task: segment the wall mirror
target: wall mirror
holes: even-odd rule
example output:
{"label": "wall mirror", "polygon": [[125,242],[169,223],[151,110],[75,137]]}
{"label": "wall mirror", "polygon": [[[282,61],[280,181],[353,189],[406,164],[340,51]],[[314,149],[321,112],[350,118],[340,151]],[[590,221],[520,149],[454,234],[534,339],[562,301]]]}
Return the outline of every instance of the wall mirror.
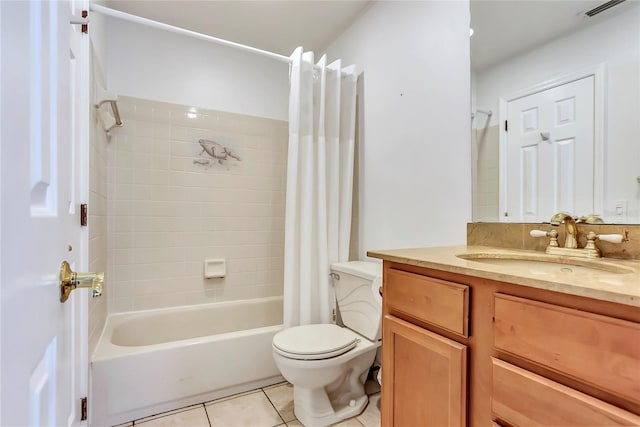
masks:
{"label": "wall mirror", "polygon": [[471,0],[471,44],[473,220],[487,222],[546,222],[555,212],[566,211],[578,216],[596,213],[608,223],[640,224],[640,2],[632,0],[570,0],[542,1],[512,0]]}

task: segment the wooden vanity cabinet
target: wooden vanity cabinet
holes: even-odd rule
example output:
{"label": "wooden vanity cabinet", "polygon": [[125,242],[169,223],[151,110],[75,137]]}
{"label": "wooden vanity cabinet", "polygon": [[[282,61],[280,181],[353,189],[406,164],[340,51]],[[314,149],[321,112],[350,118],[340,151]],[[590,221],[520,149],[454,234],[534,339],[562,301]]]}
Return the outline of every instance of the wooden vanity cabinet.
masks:
{"label": "wooden vanity cabinet", "polygon": [[[469,287],[464,285],[387,267],[384,272],[382,375],[383,391],[381,422],[383,426],[440,426],[463,427],[467,426],[467,383],[468,349],[464,343],[468,332],[468,305]],[[424,325],[460,338],[460,342],[427,329]]]}
{"label": "wooden vanity cabinet", "polygon": [[381,426],[471,426],[595,426],[640,425],[640,309],[636,307],[394,262],[384,261]]}

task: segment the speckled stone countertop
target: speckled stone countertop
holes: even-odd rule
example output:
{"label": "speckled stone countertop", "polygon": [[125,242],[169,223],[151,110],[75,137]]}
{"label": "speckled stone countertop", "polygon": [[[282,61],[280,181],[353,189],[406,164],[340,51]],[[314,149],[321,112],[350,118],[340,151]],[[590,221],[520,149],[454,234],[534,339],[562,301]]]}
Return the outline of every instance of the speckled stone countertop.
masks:
{"label": "speckled stone countertop", "polygon": [[[367,255],[374,258],[465,275],[478,277],[574,295],[640,307],[640,261],[633,261],[604,258],[593,260],[562,256],[550,256],[543,252],[478,246],[453,246],[451,247],[439,247],[369,251]],[[542,260],[547,259],[563,265],[558,266],[557,270],[550,268],[541,268],[534,263],[530,266],[515,265],[497,265],[461,258],[465,256],[479,256],[496,259]],[[585,271],[582,267],[599,268]],[[572,266],[578,266],[574,271],[570,271]]]}

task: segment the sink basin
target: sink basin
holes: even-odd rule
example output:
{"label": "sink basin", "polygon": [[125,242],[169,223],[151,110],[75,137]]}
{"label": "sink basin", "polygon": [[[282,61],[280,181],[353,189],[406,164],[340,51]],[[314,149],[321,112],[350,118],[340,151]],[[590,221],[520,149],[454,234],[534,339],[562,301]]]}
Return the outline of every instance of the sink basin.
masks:
{"label": "sink basin", "polygon": [[487,264],[521,269],[534,274],[546,274],[550,273],[559,274],[582,274],[607,273],[622,274],[637,273],[631,268],[600,260],[595,260],[575,258],[542,254],[525,254],[482,252],[480,253],[467,253],[455,255],[459,258],[471,261]]}

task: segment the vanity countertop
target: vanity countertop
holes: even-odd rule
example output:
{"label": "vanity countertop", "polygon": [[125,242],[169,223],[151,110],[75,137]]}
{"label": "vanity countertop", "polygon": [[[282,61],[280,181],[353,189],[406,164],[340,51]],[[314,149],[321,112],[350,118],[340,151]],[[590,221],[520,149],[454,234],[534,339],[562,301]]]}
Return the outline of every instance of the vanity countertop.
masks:
{"label": "vanity countertop", "polygon": [[595,261],[614,267],[618,266],[629,271],[625,273],[614,273],[606,271],[588,272],[564,272],[559,268],[557,272],[551,271],[540,271],[535,268],[525,268],[507,265],[494,265],[458,257],[457,255],[471,255],[480,253],[497,258],[515,256],[544,255],[542,252],[478,246],[452,246],[448,247],[438,247],[368,251],[367,256],[388,261],[406,264],[515,284],[628,305],[640,307],[640,261],[632,261],[603,258]]}

